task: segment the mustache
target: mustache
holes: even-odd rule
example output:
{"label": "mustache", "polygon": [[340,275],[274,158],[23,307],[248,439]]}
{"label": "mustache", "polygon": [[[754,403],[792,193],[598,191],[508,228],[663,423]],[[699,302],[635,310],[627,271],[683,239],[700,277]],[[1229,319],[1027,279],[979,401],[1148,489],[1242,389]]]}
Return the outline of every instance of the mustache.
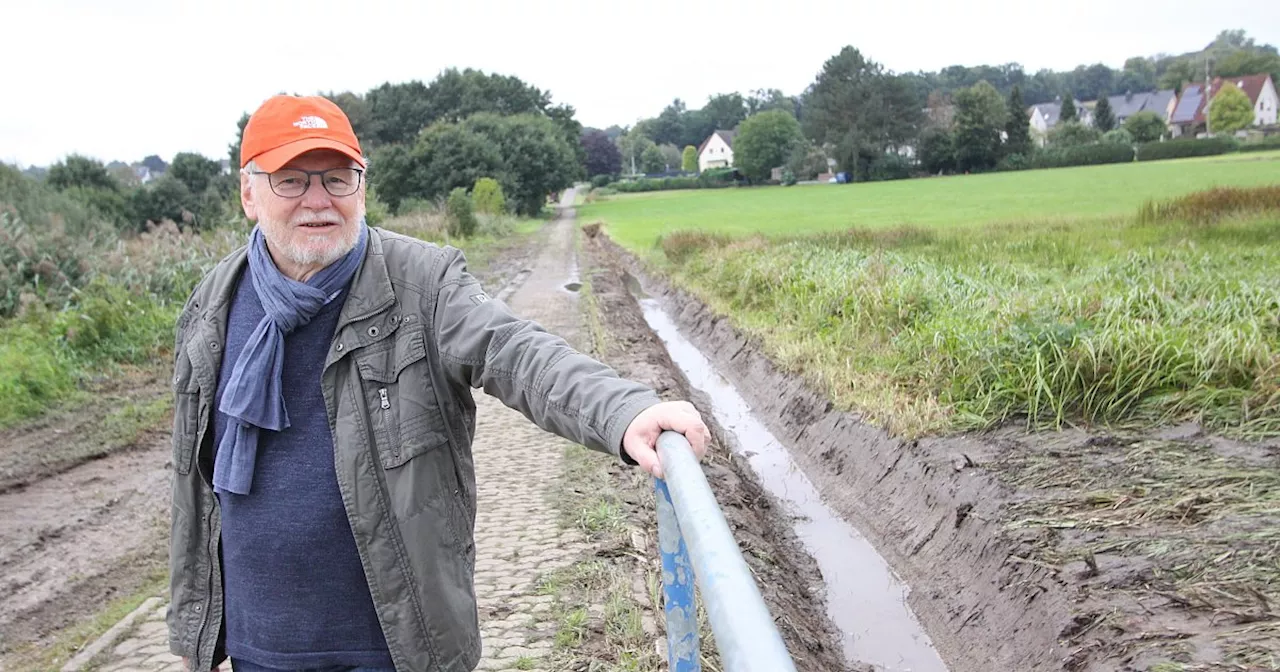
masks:
{"label": "mustache", "polygon": [[328,209],[320,211],[306,211],[297,213],[290,218],[289,224],[295,226],[310,223],[328,223],[340,225],[345,224],[346,220],[335,210]]}

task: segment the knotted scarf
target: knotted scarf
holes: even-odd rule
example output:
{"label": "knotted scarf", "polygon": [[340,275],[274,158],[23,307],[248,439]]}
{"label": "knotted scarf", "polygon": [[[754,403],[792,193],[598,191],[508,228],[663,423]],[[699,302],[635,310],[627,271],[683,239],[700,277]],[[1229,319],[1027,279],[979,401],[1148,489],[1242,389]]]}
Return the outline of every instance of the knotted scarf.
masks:
{"label": "knotted scarf", "polygon": [[250,494],[260,429],[280,431],[290,426],[282,391],[282,382],[285,336],[308,323],[323,307],[338,297],[351,280],[365,255],[369,231],[362,220],[358,241],[353,249],[303,283],[282,275],[271,258],[260,226],[254,226],[248,249],[249,275],[265,314],[252,332],[235,362],[219,407],[227,417],[226,429],[220,440],[214,466],[213,484],[217,493]]}

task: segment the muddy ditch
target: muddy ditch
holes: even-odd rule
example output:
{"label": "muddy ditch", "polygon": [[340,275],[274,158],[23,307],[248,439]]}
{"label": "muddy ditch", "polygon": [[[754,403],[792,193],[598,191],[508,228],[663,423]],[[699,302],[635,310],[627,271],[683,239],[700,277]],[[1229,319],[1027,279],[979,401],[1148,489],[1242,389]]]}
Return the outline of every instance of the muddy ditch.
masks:
{"label": "muddy ditch", "polygon": [[[748,564],[762,588],[762,593],[800,672],[838,672],[845,669],[861,672],[872,668],[844,663],[838,634],[820,607],[815,607],[823,584],[817,563],[803,549],[783,511],[774,508],[771,499],[744,458],[723,447],[727,433],[711,416],[703,413],[716,438],[704,463],[704,471]],[[706,410],[711,401],[691,386],[669,355],[662,342],[646,322],[640,305],[629,291],[609,252],[588,239],[582,246],[583,265],[603,331],[604,351],[594,354],[624,377],[652,386],[665,400],[686,399]],[[615,481],[624,496],[629,520],[644,521],[653,529],[652,486],[640,491],[622,467],[614,467]],[[647,558],[657,558],[656,531],[649,528]]]}
{"label": "muddy ditch", "polygon": [[[1274,445],[1246,445],[1204,435],[1194,426],[1170,429],[1152,436],[1078,430],[1030,434],[1015,427],[979,434],[903,441],[861,422],[858,415],[837,410],[798,376],[775,368],[761,348],[689,294],[646,272],[638,261],[603,236],[589,236],[588,247],[599,263],[654,298],[679,330],[742,395],[751,412],[784,447],[827,506],[865,536],[910,588],[905,600],[950,670],[1213,670],[1280,669],[1280,618],[1274,605],[1279,597],[1280,517],[1280,450]],[[819,611],[840,599],[824,566],[827,581],[807,607]]]}

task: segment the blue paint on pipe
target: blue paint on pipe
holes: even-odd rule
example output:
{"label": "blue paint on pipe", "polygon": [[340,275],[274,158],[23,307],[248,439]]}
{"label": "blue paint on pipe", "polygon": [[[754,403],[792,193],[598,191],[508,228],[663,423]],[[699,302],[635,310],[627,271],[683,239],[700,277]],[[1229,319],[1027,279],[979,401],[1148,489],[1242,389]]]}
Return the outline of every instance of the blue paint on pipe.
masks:
{"label": "blue paint on pipe", "polygon": [[695,598],[695,577],[666,483],[660,479],[655,479],[655,484],[664,598],[667,629],[669,669],[673,672],[700,672],[700,656]]}

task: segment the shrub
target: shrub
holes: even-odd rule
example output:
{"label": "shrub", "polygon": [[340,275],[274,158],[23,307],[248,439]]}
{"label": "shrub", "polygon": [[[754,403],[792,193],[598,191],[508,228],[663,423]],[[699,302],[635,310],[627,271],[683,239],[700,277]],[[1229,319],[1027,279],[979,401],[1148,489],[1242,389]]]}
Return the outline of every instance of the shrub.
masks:
{"label": "shrub", "polygon": [[1108,164],[1130,162],[1134,160],[1134,151],[1132,146],[1119,144],[1099,143],[1087,145],[1068,147],[1054,147],[1038,152],[1031,161],[1033,168],[1052,168],[1076,166]]}
{"label": "shrub", "polygon": [[446,203],[446,211],[448,215],[450,235],[458,237],[469,237],[475,234],[477,226],[477,221],[474,214],[472,201],[465,188],[457,187],[450,192]]}
{"label": "shrub", "polygon": [[1005,157],[997,164],[996,169],[999,171],[1013,171],[1030,169],[1034,167],[1032,159],[1022,154],[1012,154]]}
{"label": "shrub", "polygon": [[1239,148],[1239,143],[1234,138],[1226,137],[1216,137],[1203,139],[1185,139],[1166,142],[1155,142],[1145,143],[1138,146],[1137,157],[1139,161],[1159,160],[1190,157],[1218,155],[1234,151]]}
{"label": "shrub", "polygon": [[908,159],[900,155],[894,154],[885,154],[874,159],[867,168],[866,175],[867,181],[882,181],[904,179],[911,177],[914,167],[913,163]]}
{"label": "shrub", "polygon": [[608,186],[613,180],[613,176],[602,174],[592,177],[590,182],[593,188],[598,188]]}
{"label": "shrub", "polygon": [[1258,141],[1242,143],[1239,147],[1238,151],[1243,152],[1249,152],[1275,150],[1280,150],[1280,135],[1268,137]]}
{"label": "shrub", "polygon": [[1222,187],[1193,193],[1158,204],[1151,201],[1146,202],[1139,211],[1139,222],[1144,223],[1183,221],[1199,224],[1209,223],[1231,215],[1268,212],[1280,213],[1280,184],[1248,188]]}
{"label": "shrub", "polygon": [[1131,133],[1123,128],[1116,128],[1106,132],[1102,137],[1102,142],[1110,144],[1115,144],[1134,145],[1134,139]]}
{"label": "shrub", "polygon": [[476,180],[472,193],[472,202],[477,213],[496,214],[506,213],[506,203],[501,185],[494,178],[483,177]]}
{"label": "shrub", "polygon": [[1102,134],[1098,129],[1084,125],[1079,122],[1073,121],[1059,124],[1049,131],[1048,138],[1050,146],[1062,148],[1080,146],[1098,142]]}

